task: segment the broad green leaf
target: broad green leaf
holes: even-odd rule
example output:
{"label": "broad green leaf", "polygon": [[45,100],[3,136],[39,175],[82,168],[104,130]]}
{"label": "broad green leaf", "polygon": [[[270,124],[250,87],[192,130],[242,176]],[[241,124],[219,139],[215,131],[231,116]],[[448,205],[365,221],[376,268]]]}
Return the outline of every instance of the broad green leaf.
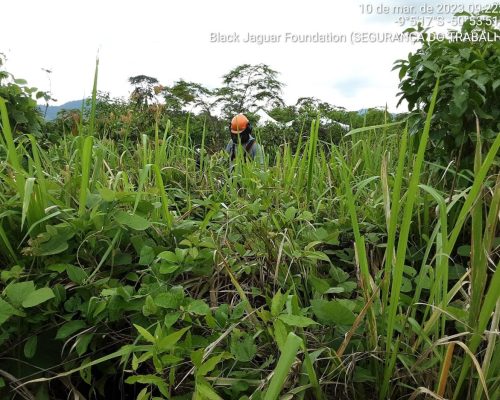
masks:
{"label": "broad green leaf", "polygon": [[210,385],[209,383],[204,381],[202,383],[201,379],[198,379],[196,385],[196,393],[197,397],[194,398],[197,400],[223,400],[223,398],[218,395]]}
{"label": "broad green leaf", "polygon": [[68,267],[72,265],[70,264],[59,263],[55,264],[52,264],[46,268],[47,270],[56,272],[61,273],[67,270]]}
{"label": "broad green leaf", "polygon": [[310,221],[314,219],[314,218],[313,214],[309,211],[303,211],[298,217],[298,219],[303,220]]}
{"label": "broad green leaf", "polygon": [[496,79],[498,80],[495,80],[492,84],[493,91],[496,91],[497,88],[500,87],[500,79]]}
{"label": "broad green leaf", "polygon": [[307,327],[311,325],[317,324],[318,323],[308,317],[293,315],[285,314],[281,314],[278,318],[289,326],[302,327],[302,328]]}
{"label": "broad green leaf", "polygon": [[285,212],[285,218],[287,221],[291,221],[295,216],[297,212],[297,209],[293,207],[289,207]]}
{"label": "broad green leaf", "polygon": [[163,365],[171,365],[178,364],[184,360],[184,358],[180,357],[170,354],[166,354],[161,356],[161,361]]}
{"label": "broad green leaf", "polygon": [[327,228],[329,229],[322,228],[318,228],[314,233],[314,237],[318,240],[325,243],[332,245],[338,245],[339,243],[339,231],[331,227]]}
{"label": "broad green leaf", "polygon": [[166,314],[164,320],[164,325],[168,328],[172,327],[178,319],[180,317],[180,313],[177,312],[177,313]]}
{"label": "broad green leaf", "polygon": [[159,268],[159,272],[162,274],[170,274],[176,271],[180,268],[180,265],[176,265],[168,263],[169,262],[163,262],[165,263],[160,263]]}
{"label": "broad green leaf", "polygon": [[178,259],[176,254],[174,252],[168,251],[164,251],[160,253],[159,253],[157,257],[163,260],[170,261],[168,262],[174,263],[178,263]]}
{"label": "broad green leaf", "polygon": [[245,334],[242,340],[233,335],[230,348],[231,352],[238,361],[245,362],[251,361],[254,357],[257,351],[257,348],[251,335]]}
{"label": "broad green leaf", "polygon": [[[23,271],[22,267],[18,265],[14,265],[10,270],[5,270],[1,271],[0,276],[0,277],[3,282],[7,282],[11,279],[18,279],[20,278]],[[2,232],[1,229],[1,224],[0,227],[0,233]]]}
{"label": "broad green leaf", "polygon": [[153,350],[152,352],[153,346],[149,345],[145,346],[141,349],[145,352],[139,357],[138,357],[136,361],[138,366],[142,363],[152,358],[153,356]]}
{"label": "broad green leaf", "polygon": [[156,340],[151,333],[144,328],[136,324],[133,324],[143,338],[147,341],[153,344],[157,343],[156,342]]}
{"label": "broad green leaf", "polygon": [[175,254],[178,261],[179,262],[183,262],[185,258],[188,253],[188,249],[175,248]]}
{"label": "broad green leaf", "polygon": [[412,278],[414,278],[417,274],[417,272],[415,268],[405,265],[404,266],[404,274]]}
{"label": "broad green leaf", "polygon": [[273,297],[271,304],[271,314],[274,318],[275,317],[281,313],[286,302],[288,295],[286,294],[282,294],[280,290],[278,290]]}
{"label": "broad green leaf", "polygon": [[27,359],[31,358],[35,355],[37,347],[37,340],[38,336],[34,335],[30,337],[29,337],[24,346],[24,354]]}
{"label": "broad green leaf", "polygon": [[320,294],[324,294],[325,293],[329,290],[331,286],[329,282],[325,279],[322,279],[311,275],[308,277],[308,281],[310,284],[315,290],[317,292]]}
{"label": "broad green leaf", "polygon": [[170,309],[178,309],[181,304],[182,304],[184,297],[182,290],[176,290],[175,288],[171,288],[166,292],[158,294],[154,299],[155,304],[160,307]]}
{"label": "broad green leaf", "polygon": [[229,308],[228,304],[223,303],[225,304],[222,304],[215,310],[214,317],[218,324],[223,327],[227,324],[229,313]]}
{"label": "broad green leaf", "polygon": [[[114,256],[113,261],[113,266],[130,265],[132,262],[132,258],[131,254],[126,253],[122,253],[118,251],[116,255]],[[135,274],[134,276],[138,276],[134,273],[130,273],[130,275],[131,275]],[[127,279],[131,279],[129,278],[127,277]],[[116,248],[115,251],[117,250]]]}
{"label": "broad green leaf", "polygon": [[66,273],[67,271],[68,276],[71,280],[72,281],[80,285],[86,280],[88,276],[87,274],[83,268],[72,265],[68,265],[66,268]]}
{"label": "broad green leaf", "polygon": [[287,329],[283,322],[280,321],[282,320],[277,319],[273,322],[274,330],[274,337],[280,351],[283,349],[288,333]]}
{"label": "broad green leaf", "polygon": [[415,283],[419,285],[424,289],[430,289],[432,285],[432,281],[429,275],[429,274],[428,270],[427,272],[421,275],[419,274],[415,280]]}
{"label": "broad green leaf", "polygon": [[463,246],[459,246],[457,250],[457,254],[464,257],[470,257],[471,251],[471,246],[469,245],[461,245]]}
{"label": "broad green leaf", "polygon": [[21,306],[22,302],[25,300],[28,295],[35,291],[34,281],[27,281],[23,282],[12,283],[7,286],[5,290],[5,293],[11,304],[17,307]]}
{"label": "broad green leaf", "polygon": [[317,318],[321,321],[323,321],[328,324],[350,325],[354,322],[355,318],[355,314],[341,303],[335,300],[333,301],[328,301],[320,299],[316,299],[311,301],[312,309]]}
{"label": "broad green leaf", "polygon": [[354,312],[357,309],[355,308],[361,309],[361,307],[359,307],[359,303],[357,304],[355,300],[345,299],[336,299],[335,302],[337,302],[342,305],[349,310]]}
{"label": "broad green leaf", "polygon": [[221,353],[221,354],[214,356],[211,357],[200,366],[197,371],[197,375],[205,376],[213,370],[216,366],[226,355],[225,353]]}
{"label": "broad green leaf", "polygon": [[305,257],[310,258],[308,259],[319,260],[329,262],[330,262],[330,258],[324,252],[318,251],[306,251],[305,253]]}
{"label": "broad green leaf", "polygon": [[146,386],[141,390],[137,396],[136,400],[145,400],[150,399],[149,391],[149,387]]}
{"label": "broad green leaf", "polygon": [[46,287],[38,289],[30,293],[22,303],[23,308],[28,308],[36,306],[45,302],[55,297],[55,295],[51,288]]}
{"label": "broad green leaf", "polygon": [[235,321],[239,321],[243,316],[248,305],[248,301],[244,300],[246,301],[242,301],[236,305],[233,309],[231,313],[231,320]]}
{"label": "broad green leaf", "polygon": [[140,255],[139,264],[142,265],[150,265],[154,260],[155,256],[155,252],[153,248],[149,246],[145,246],[141,248]]}
{"label": "broad green leaf", "polygon": [[132,360],[131,362],[132,370],[135,371],[138,369],[139,365],[139,363],[137,357],[134,352],[134,354],[132,354]]}
{"label": "broad green leaf", "polygon": [[104,187],[100,189],[99,190],[100,194],[103,200],[107,202],[111,202],[115,200],[116,198],[116,192],[112,190],[105,187]]}
{"label": "broad green leaf", "polygon": [[16,311],[14,307],[10,304],[4,300],[0,298],[0,325],[1,325],[11,317],[11,316],[16,315]]}
{"label": "broad green leaf", "polygon": [[150,222],[136,214],[130,214],[124,211],[120,211],[115,214],[115,220],[121,224],[129,227],[135,230],[139,230],[139,231],[148,229],[151,226]]}
{"label": "broad green leaf", "polygon": [[[469,48],[461,48],[463,49],[459,49],[460,56],[466,60],[468,60],[471,54],[471,49]],[[468,71],[466,72],[470,72],[472,71]],[[466,79],[468,79],[467,76]]]}
{"label": "broad green leaf", "polygon": [[78,355],[81,356],[86,352],[89,345],[94,335],[95,334],[89,333],[85,333],[87,334],[80,335],[78,338],[76,345],[76,350]]}
{"label": "broad green leaf", "polygon": [[87,326],[86,325],[85,321],[81,320],[74,320],[66,323],[59,328],[56,335],[56,339],[64,339],[72,335],[76,332],[85,328]]}
{"label": "broad green leaf", "polygon": [[346,281],[349,277],[349,274],[340,268],[335,266],[332,266],[329,271],[330,275],[337,283],[341,283]]}
{"label": "broad green leaf", "polygon": [[[353,281],[344,281],[346,282],[339,283],[337,287],[338,288],[341,289],[343,289],[343,291],[349,293],[356,289],[357,287],[357,283]],[[331,293],[333,292],[327,291],[327,293]],[[336,289],[336,288],[332,288],[332,289]]]}
{"label": "broad green leaf", "polygon": [[411,292],[413,287],[412,284],[411,280],[405,277],[402,278],[401,292],[406,293],[407,293]]}
{"label": "broad green leaf", "polygon": [[436,63],[429,61],[424,61],[423,60],[422,65],[434,72],[437,72],[439,68],[438,67]]}
{"label": "broad green leaf", "polygon": [[204,349],[197,349],[199,350],[192,351],[190,355],[191,360],[194,366],[197,368],[202,364],[203,355],[204,353]]}
{"label": "broad green leaf", "polygon": [[91,357],[87,357],[83,360],[82,364],[82,368],[79,372],[80,375],[82,379],[86,384],[90,385],[92,381],[92,370],[90,366],[88,365],[91,361]]}
{"label": "broad green leaf", "polygon": [[56,234],[55,236],[51,236],[49,240],[41,244],[33,249],[34,254],[38,256],[46,256],[58,254],[63,252],[68,249],[68,244],[66,236],[61,234]]}
{"label": "broad green leaf", "polygon": [[189,327],[185,327],[173,333],[158,340],[157,346],[160,351],[165,351],[170,349],[174,347],[175,345],[180,339],[184,334],[186,332],[191,328]]}
{"label": "broad green leaf", "polygon": [[456,265],[451,265],[449,266],[448,277],[450,280],[457,280],[461,277],[466,273],[466,269],[465,267],[461,265],[455,264]]}
{"label": "broad green leaf", "polygon": [[142,308],[143,315],[147,317],[156,314],[158,310],[158,308],[150,294],[148,296],[147,294],[145,302]]}
{"label": "broad green leaf", "polygon": [[194,300],[188,305],[187,310],[188,312],[193,314],[202,315],[207,315],[210,311],[210,309],[207,303],[203,300]]}

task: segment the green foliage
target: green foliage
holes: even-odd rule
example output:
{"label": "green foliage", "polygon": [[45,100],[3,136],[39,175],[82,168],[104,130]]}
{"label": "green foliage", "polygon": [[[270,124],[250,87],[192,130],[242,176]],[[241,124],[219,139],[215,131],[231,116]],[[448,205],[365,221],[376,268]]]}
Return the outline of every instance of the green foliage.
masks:
{"label": "green foliage", "polygon": [[159,82],[156,78],[144,75],[137,75],[129,78],[129,83],[133,85],[134,89],[131,94],[130,98],[134,105],[140,109],[146,109],[152,100],[153,100],[156,93],[155,86],[159,84]]}
{"label": "green foliage", "polygon": [[313,312],[318,319],[324,323],[330,325],[350,325],[354,322],[355,316],[353,312],[343,303],[339,301],[327,301],[318,299],[311,302]]}
{"label": "green foliage", "polygon": [[[500,34],[500,30],[493,24],[485,23],[486,19],[493,20],[500,17],[500,11],[492,12],[483,11],[475,15],[461,14],[461,18],[467,17],[458,34],[483,37],[480,41],[468,40],[433,40],[432,33],[420,25],[417,29],[411,28],[406,32],[416,31],[421,34],[420,49],[414,53],[410,53],[408,59],[397,60],[394,68],[399,70],[401,95],[400,102],[406,99],[410,111],[414,111],[411,128],[412,133],[421,132],[424,120],[420,115],[427,112],[430,104],[432,90],[438,77],[442,80],[433,119],[430,137],[430,151],[433,159],[446,166],[453,159],[456,169],[472,169],[474,156],[476,129],[476,118],[484,141],[488,146],[500,131],[500,110],[498,106],[500,102],[500,42],[491,39]],[[482,19],[483,23],[475,23]]]}
{"label": "green foliage", "polygon": [[[0,195],[4,205],[0,217],[0,322],[1,370],[5,372],[0,397],[61,398],[73,393],[90,398],[107,398],[111,395],[143,399],[335,398],[407,398],[424,389],[445,398],[461,398],[472,392],[493,398],[497,389],[495,348],[499,317],[498,211],[500,206],[500,180],[495,172],[500,140],[498,135],[484,153],[479,145],[489,139],[476,135],[475,165],[467,188],[445,192],[443,181],[450,173],[425,160],[426,139],[431,135],[432,108],[415,158],[413,137],[383,109],[354,113],[316,101],[302,101],[297,108],[273,108],[283,123],[293,113],[292,127],[274,144],[264,136],[278,127],[255,130],[270,141],[266,152],[273,155],[262,169],[243,162],[230,177],[223,152],[202,152],[202,162],[196,163],[195,143],[200,137],[204,144],[228,137],[225,121],[173,110],[174,126],[161,111],[118,102],[96,92],[91,111],[94,130],[85,111],[74,136],[63,133],[45,150],[31,136],[14,141],[5,104],[0,100],[2,147],[10,156],[0,160]],[[329,138],[318,121],[318,110],[332,120],[350,124],[356,129]],[[183,83],[169,94],[193,106],[197,96],[190,84]],[[224,131],[216,138],[211,122]],[[341,391],[333,382],[346,382]],[[440,98],[435,91],[433,106]]]}
{"label": "green foliage", "polygon": [[204,113],[209,114],[211,113],[213,106],[213,92],[202,85],[198,83],[188,82],[181,79],[173,84],[171,87],[164,87],[163,92],[165,99],[165,106],[167,111],[177,113],[187,109],[198,108]]}
{"label": "green foliage", "polygon": [[44,120],[42,115],[38,108],[37,100],[43,99],[47,102],[51,100],[50,94],[46,92],[38,90],[37,88],[28,86],[24,79],[17,79],[10,73],[4,69],[5,57],[0,52],[0,97],[5,100],[8,112],[10,125],[14,134],[17,132],[30,133],[41,137]]}
{"label": "green foliage", "polygon": [[284,85],[277,79],[278,72],[263,64],[254,65],[244,64],[235,68],[223,77],[223,87],[217,89],[216,94],[218,98],[216,104],[222,107],[224,117],[228,119],[239,113],[254,112],[260,107],[268,109],[275,105],[284,105],[281,96],[282,89]]}

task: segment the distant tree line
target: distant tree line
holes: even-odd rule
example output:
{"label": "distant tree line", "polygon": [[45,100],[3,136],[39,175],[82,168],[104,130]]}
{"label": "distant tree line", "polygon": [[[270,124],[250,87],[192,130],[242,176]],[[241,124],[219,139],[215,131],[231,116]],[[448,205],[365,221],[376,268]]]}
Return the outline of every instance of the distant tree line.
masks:
{"label": "distant tree line", "polygon": [[[136,137],[141,134],[152,135],[157,126],[162,133],[169,120],[175,132],[182,134],[188,128],[194,144],[200,143],[203,130],[207,132],[207,147],[215,151],[221,148],[228,139],[228,124],[232,116],[241,112],[245,113],[256,127],[259,121],[258,110],[264,110],[277,123],[259,127],[260,141],[266,146],[280,145],[285,142],[296,143],[300,134],[307,135],[311,123],[319,114],[322,118],[319,138],[325,142],[338,141],[346,131],[346,127],[354,128],[391,122],[394,116],[382,109],[369,109],[362,112],[347,110],[312,97],[302,97],[293,105],[286,105],[282,97],[282,92],[285,85],[278,78],[279,73],[265,64],[252,65],[244,64],[233,69],[223,77],[221,87],[211,89],[200,83],[179,79],[169,86],[161,84],[155,77],[144,75],[133,76],[128,79],[133,89],[128,100],[113,98],[107,93],[99,92],[97,99],[97,114],[98,132],[115,137]],[[67,131],[75,131],[71,126],[75,111],[63,111],[54,123],[59,129],[63,128]]]}

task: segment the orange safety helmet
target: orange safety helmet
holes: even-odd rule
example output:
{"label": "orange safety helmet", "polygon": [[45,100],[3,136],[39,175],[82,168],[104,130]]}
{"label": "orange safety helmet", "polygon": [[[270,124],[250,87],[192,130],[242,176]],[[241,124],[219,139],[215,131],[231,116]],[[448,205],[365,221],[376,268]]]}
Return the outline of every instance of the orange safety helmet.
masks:
{"label": "orange safety helmet", "polygon": [[245,130],[249,125],[250,124],[248,119],[245,115],[241,113],[235,116],[234,116],[231,122],[231,126],[230,129],[232,134],[239,134]]}

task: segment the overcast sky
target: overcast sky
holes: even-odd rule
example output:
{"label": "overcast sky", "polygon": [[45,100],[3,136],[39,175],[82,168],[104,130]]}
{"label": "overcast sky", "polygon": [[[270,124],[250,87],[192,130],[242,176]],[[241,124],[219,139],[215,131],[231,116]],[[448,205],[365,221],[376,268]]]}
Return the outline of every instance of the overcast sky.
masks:
{"label": "overcast sky", "polygon": [[[377,39],[370,43],[353,43],[352,39],[371,32],[397,34],[411,25],[411,17],[450,18],[451,14],[442,14],[444,4],[488,4],[492,1],[400,1],[396,0],[374,1],[290,0],[286,1],[172,0],[88,0],[79,2],[67,0],[3,0],[1,8],[0,51],[7,56],[6,70],[42,90],[51,90],[58,104],[81,98],[91,92],[96,54],[100,60],[98,89],[114,96],[128,96],[131,90],[127,77],[143,74],[155,77],[166,86],[181,78],[201,83],[211,88],[221,85],[221,77],[238,65],[263,63],[280,72],[280,80],[285,83],[284,100],[293,105],[299,97],[312,96],[349,109],[356,109],[388,105],[390,110],[396,110],[398,86],[397,71],[391,71],[395,59],[403,58],[416,49],[414,44],[402,42],[387,42]],[[317,33],[334,35],[342,43],[296,43],[294,35],[312,35]],[[253,44],[244,42],[249,33],[255,35],[281,35],[278,43]],[[239,35],[239,43],[212,42],[217,33]],[[395,5],[410,7],[403,10],[394,10]],[[434,9],[422,12],[423,4]],[[51,70],[50,81],[43,69]]]}

